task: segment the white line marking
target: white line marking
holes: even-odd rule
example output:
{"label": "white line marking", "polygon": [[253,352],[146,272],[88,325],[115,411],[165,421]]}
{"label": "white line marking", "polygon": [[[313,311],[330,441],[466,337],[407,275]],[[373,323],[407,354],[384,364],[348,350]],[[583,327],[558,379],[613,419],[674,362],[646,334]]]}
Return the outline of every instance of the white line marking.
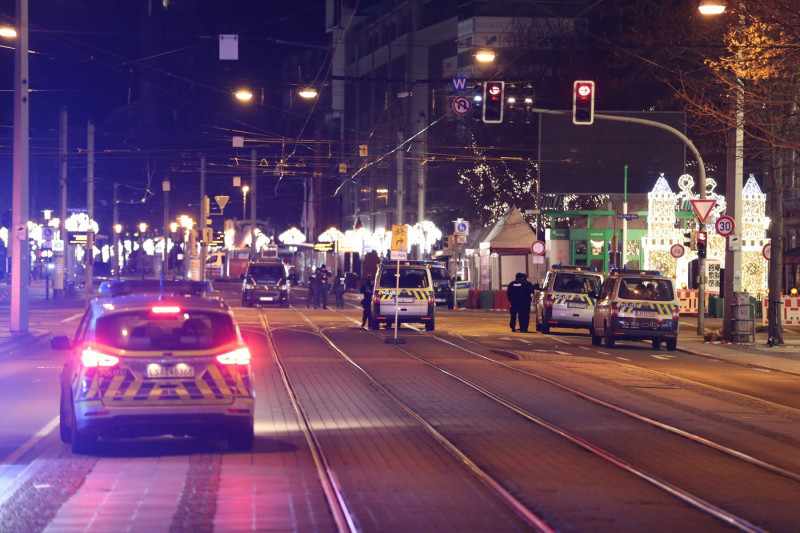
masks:
{"label": "white line marking", "polygon": [[615,357],[620,360],[629,361],[631,361],[631,359],[619,356]]}
{"label": "white line marking", "polygon": [[44,426],[26,442],[8,456],[0,467],[0,476],[8,469],[12,467],[17,460],[57,427],[59,423],[59,417],[56,416]]}
{"label": "white line marking", "polygon": [[74,315],[73,315],[62,320],[61,319],[61,323],[65,323],[76,320],[83,316],[84,313],[79,313]]}

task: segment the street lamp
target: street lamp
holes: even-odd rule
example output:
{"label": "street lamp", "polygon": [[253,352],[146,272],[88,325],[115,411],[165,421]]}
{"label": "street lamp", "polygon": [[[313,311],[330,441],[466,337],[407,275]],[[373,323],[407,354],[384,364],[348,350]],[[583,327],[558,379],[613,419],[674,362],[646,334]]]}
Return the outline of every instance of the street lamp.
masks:
{"label": "street lamp", "polygon": [[241,188],[243,196],[243,220],[247,219],[246,218],[246,211],[247,195],[250,189],[248,185],[243,185]]}
{"label": "street lamp", "polygon": [[122,230],[122,225],[118,223],[114,225],[114,244],[113,242],[114,249],[115,267],[118,281],[120,278],[120,274],[122,267],[122,263],[121,256],[119,248],[119,236]]}
{"label": "street lamp", "polygon": [[318,92],[315,88],[308,86],[300,88],[298,92],[299,96],[305,99],[312,99],[318,97]]}
{"label": "street lamp", "polygon": [[496,57],[494,51],[489,49],[484,50],[478,50],[475,54],[475,59],[482,63],[489,63],[494,61]]}
{"label": "street lamp", "polygon": [[144,243],[144,234],[148,227],[145,222],[141,222],[138,226],[139,230],[139,261],[141,272],[141,279],[144,280],[145,278],[145,272],[144,249],[143,245]]}
{"label": "street lamp", "polygon": [[[743,164],[744,116],[744,93],[741,79],[736,79],[735,127],[731,133],[733,139],[728,144],[726,179],[726,197],[732,196],[732,201],[726,201],[726,214],[734,219],[734,229],[725,248],[725,266],[723,279],[724,289],[723,300],[724,304],[723,313],[723,337],[727,340],[732,340],[735,334],[732,330],[733,324],[730,305],[734,303],[735,294],[741,292],[742,286],[742,265],[741,236],[743,222],[742,217]],[[715,15],[723,13],[727,3],[723,0],[702,0],[698,10],[705,15]],[[739,22],[743,29],[744,20],[741,15]]]}

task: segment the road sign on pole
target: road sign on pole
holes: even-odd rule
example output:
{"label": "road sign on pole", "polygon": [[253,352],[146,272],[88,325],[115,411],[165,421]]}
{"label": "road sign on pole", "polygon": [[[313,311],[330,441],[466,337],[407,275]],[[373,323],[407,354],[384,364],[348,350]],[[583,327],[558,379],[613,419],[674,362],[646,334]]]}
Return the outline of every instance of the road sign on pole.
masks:
{"label": "road sign on pole", "polygon": [[735,224],[734,219],[728,216],[722,216],[717,220],[715,224],[715,228],[718,234],[722,236],[728,236],[733,233],[735,228]]}
{"label": "road sign on pole", "polygon": [[712,199],[692,199],[690,201],[693,209],[695,213],[699,219],[701,223],[705,223],[708,217],[716,203],[716,200]]}

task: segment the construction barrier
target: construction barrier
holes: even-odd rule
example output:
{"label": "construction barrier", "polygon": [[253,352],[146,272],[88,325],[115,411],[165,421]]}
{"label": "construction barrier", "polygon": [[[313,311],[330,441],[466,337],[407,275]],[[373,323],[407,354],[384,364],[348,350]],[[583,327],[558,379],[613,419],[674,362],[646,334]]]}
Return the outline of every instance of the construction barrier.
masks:
{"label": "construction barrier", "polygon": [[[679,311],[680,315],[698,315],[698,290],[683,289],[677,290],[679,302]],[[704,312],[708,314],[708,293],[705,293],[705,299]]]}
{"label": "construction barrier", "polygon": [[499,290],[495,292],[494,301],[494,310],[507,310],[511,307],[507,297],[507,292],[503,290]]}
{"label": "construction barrier", "polygon": [[472,309],[480,309],[480,289],[469,289],[468,294],[467,308]]}
{"label": "construction barrier", "polygon": [[[781,323],[784,325],[796,325],[800,324],[800,297],[793,297],[781,296],[783,310]],[[768,309],[769,303],[768,298],[765,297],[762,302],[762,325],[768,325]]]}

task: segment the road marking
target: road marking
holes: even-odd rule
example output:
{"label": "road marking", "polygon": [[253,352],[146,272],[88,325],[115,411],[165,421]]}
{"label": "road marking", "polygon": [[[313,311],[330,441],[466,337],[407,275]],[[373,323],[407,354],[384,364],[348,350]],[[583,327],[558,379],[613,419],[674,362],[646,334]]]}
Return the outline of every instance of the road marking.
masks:
{"label": "road marking", "polygon": [[632,361],[631,359],[619,356],[615,357],[620,360],[627,361]]}
{"label": "road marking", "polygon": [[61,319],[61,323],[65,323],[76,320],[83,316],[84,313],[79,313],[74,315],[73,315],[62,320]]}
{"label": "road marking", "polygon": [[3,462],[4,463],[0,468],[0,475],[13,466],[18,459],[38,443],[58,426],[60,417],[56,416],[44,426],[26,442],[8,456]]}
{"label": "road marking", "polygon": [[673,356],[665,355],[651,354],[651,358],[652,357],[663,360],[669,360],[675,357]]}

